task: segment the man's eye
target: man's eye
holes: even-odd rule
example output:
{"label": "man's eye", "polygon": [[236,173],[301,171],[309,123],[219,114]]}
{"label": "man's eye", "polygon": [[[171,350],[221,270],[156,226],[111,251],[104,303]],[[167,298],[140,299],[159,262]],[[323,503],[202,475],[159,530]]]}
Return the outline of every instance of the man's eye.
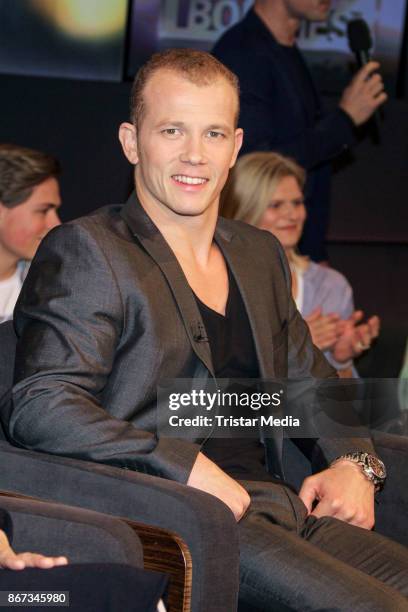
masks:
{"label": "man's eye", "polygon": [[175,136],[179,134],[180,130],[177,128],[167,128],[163,130],[162,129],[162,133],[169,136]]}
{"label": "man's eye", "polygon": [[223,136],[225,135],[220,132],[212,130],[211,129],[208,133],[208,136],[212,139],[217,139],[225,137]]}

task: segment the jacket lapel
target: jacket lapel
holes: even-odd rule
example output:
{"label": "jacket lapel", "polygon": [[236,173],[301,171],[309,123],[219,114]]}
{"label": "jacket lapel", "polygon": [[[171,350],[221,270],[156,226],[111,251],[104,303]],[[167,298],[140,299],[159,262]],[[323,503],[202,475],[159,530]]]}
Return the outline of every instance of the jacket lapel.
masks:
{"label": "jacket lapel", "polygon": [[271,327],[266,323],[270,318],[273,307],[269,299],[265,299],[265,288],[262,283],[262,279],[257,275],[253,260],[245,250],[245,246],[240,236],[223,227],[222,220],[220,220],[216,229],[215,239],[225,258],[236,281],[246,308],[256,349],[260,373],[263,378],[273,378],[275,374],[273,358],[272,335]]}
{"label": "jacket lapel", "polygon": [[201,316],[192,291],[188,284],[182,269],[174,254],[158,229],[144,210],[137,198],[136,193],[132,194],[122,209],[121,215],[131,230],[135,237],[160,268],[166,279],[177,305],[192,347],[198,358],[202,361],[214,377],[214,372],[209,343]]}
{"label": "jacket lapel", "polygon": [[[136,238],[158,265],[166,278],[177,304],[193,349],[212,374],[214,374],[210,348],[204,325],[192,291],[175,256],[160,232],[145,212],[138,200],[136,194],[132,194],[122,209],[121,215]],[[273,358],[273,344],[271,328],[264,323],[269,320],[273,309],[270,299],[265,299],[265,288],[254,267],[254,262],[245,251],[245,247],[240,236],[224,226],[220,219],[215,234],[215,239],[225,258],[237,283],[248,314],[255,345],[261,376],[265,378],[273,378],[275,374]]]}
{"label": "jacket lapel", "polygon": [[[240,236],[223,227],[222,219],[220,219],[217,228],[215,239],[223,254],[235,278],[247,311],[256,350],[261,378],[266,380],[275,378],[275,372],[273,356],[274,352],[272,332],[271,327],[268,323],[274,310],[274,295],[270,288],[264,286],[264,282],[258,273],[252,257],[245,251],[245,246]],[[284,477],[284,472],[282,459],[283,443],[283,429],[279,428],[273,428],[273,436],[264,437],[266,453],[266,461],[269,472],[274,475]],[[270,295],[265,295],[270,289]]]}
{"label": "jacket lapel", "polygon": [[[180,312],[187,334],[194,352],[207,368],[211,374],[215,377],[210,348],[204,325],[192,291],[174,254],[158,229],[145,212],[137,197],[133,192],[121,211],[122,217],[138,241],[159,267],[166,278]],[[273,310],[273,293],[271,299],[265,299],[265,288],[262,284],[262,280],[256,272],[253,261],[245,251],[245,246],[240,236],[224,226],[221,218],[217,225],[215,240],[222,252],[235,278],[245,305],[250,323],[256,349],[261,377],[267,379],[274,378],[273,343],[271,327],[267,323]],[[267,465],[270,472],[276,474],[283,474],[282,459],[282,431],[278,428],[274,437],[265,439]]]}

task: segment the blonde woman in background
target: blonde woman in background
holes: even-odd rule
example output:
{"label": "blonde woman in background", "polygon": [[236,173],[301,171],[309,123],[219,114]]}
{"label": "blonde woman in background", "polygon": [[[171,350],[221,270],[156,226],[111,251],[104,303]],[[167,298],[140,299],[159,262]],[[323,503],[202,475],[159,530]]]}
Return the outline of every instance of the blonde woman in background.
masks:
{"label": "blonde woman in background", "polygon": [[352,289],[346,278],[336,270],[316,264],[298,253],[297,246],[301,237],[306,217],[303,193],[306,172],[292,160],[273,152],[259,152],[242,156],[232,171],[222,195],[220,214],[225,217],[244,221],[274,234],[280,241],[288,258],[292,274],[292,293],[298,308],[308,325],[314,344],[324,352],[327,358],[343,377],[357,376],[352,360],[369,348],[373,340],[379,333],[379,317],[373,316],[365,323],[361,323],[363,312],[354,310]]}

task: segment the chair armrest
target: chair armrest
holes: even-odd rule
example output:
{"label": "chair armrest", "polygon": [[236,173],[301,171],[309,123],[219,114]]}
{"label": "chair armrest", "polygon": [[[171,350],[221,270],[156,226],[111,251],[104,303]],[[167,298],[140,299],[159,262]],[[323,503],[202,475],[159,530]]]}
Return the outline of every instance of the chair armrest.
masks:
{"label": "chair armrest", "polygon": [[383,491],[377,495],[378,503],[376,507],[376,530],[385,535],[403,544],[408,546],[408,490],[407,486],[408,478],[408,437],[400,435],[378,432],[372,432],[375,448],[379,456],[385,463],[387,470],[387,478]]}
{"label": "chair armrest", "polygon": [[22,552],[29,551],[40,552],[48,556],[66,555],[71,563],[124,563],[143,568],[143,550],[139,539],[133,530],[120,520],[97,512],[66,506],[66,505],[19,499],[1,496],[0,507],[6,510],[11,515],[13,526],[12,544],[15,551]]}
{"label": "chair armrest", "polygon": [[0,442],[0,464],[8,467],[0,472],[0,490],[94,510],[172,532],[187,545],[194,569],[192,577],[191,608],[194,612],[223,612],[236,609],[238,594],[238,571],[239,555],[237,526],[232,512],[216,498],[203,492],[169,480],[99,464],[54,456],[43,453],[27,451],[10,446],[7,442]]}

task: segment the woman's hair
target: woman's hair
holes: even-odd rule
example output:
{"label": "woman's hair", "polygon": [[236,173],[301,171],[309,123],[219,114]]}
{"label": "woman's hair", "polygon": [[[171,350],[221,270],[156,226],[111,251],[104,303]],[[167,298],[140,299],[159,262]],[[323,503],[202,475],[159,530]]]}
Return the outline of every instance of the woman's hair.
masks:
{"label": "woman's hair", "polygon": [[30,197],[34,187],[51,177],[56,178],[60,172],[60,166],[58,161],[53,157],[42,152],[12,144],[6,144],[0,143],[0,202],[8,208],[12,208],[24,202]]}
{"label": "woman's hair", "polygon": [[[220,215],[227,218],[241,220],[257,227],[273,196],[274,192],[281,180],[287,177],[295,177],[302,191],[305,183],[305,172],[294,160],[274,152],[254,152],[240,157],[231,172],[221,195]],[[303,268],[308,261],[293,251],[289,255],[289,260],[294,264]]]}
{"label": "woman's hair", "polygon": [[231,172],[221,195],[220,215],[227,218],[241,220],[256,226],[270,203],[275,190],[282,179],[288,177],[294,177],[303,191],[305,180],[305,172],[294,160],[273,152],[255,152],[240,157]]}

